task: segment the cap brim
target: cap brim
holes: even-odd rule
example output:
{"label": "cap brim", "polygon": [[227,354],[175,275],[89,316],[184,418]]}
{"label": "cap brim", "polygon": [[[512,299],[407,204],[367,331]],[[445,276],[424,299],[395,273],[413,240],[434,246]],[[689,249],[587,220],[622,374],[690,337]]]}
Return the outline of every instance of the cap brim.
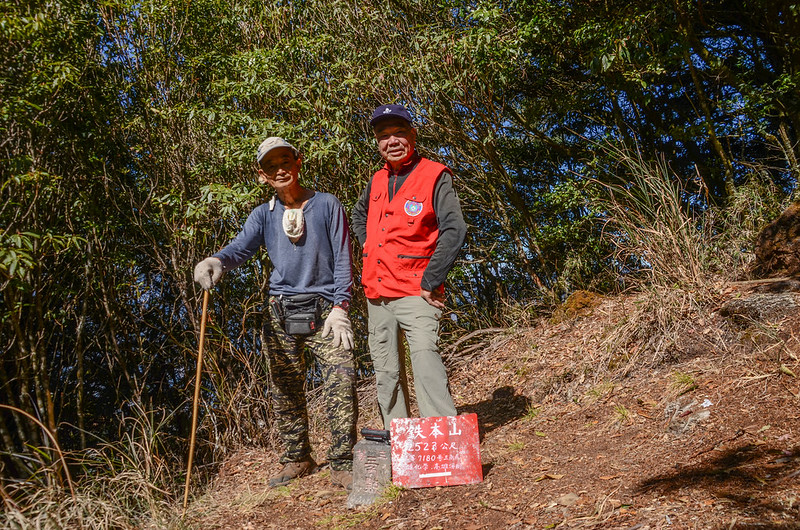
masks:
{"label": "cap brim", "polygon": [[380,115],[371,119],[370,122],[370,126],[374,127],[377,124],[383,121],[391,119],[398,119],[402,120],[406,122],[410,125],[413,125],[411,121],[404,117],[399,115],[391,114],[389,115]]}

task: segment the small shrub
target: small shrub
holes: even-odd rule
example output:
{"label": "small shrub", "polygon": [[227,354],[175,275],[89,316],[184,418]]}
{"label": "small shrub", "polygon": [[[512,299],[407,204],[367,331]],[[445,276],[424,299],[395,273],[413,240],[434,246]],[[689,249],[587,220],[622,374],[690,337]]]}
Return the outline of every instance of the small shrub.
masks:
{"label": "small shrub", "polygon": [[609,394],[613,391],[614,387],[614,383],[609,381],[605,381],[593,387],[586,392],[586,397],[591,401],[596,401],[604,396]]}
{"label": "small shrub", "polygon": [[631,414],[629,410],[625,406],[617,403],[614,407],[615,417],[615,421],[618,423],[622,423],[626,422],[630,420]]}
{"label": "small shrub", "polygon": [[541,407],[534,405],[529,405],[522,419],[526,421],[530,421],[534,419],[539,415],[541,411]]}
{"label": "small shrub", "polygon": [[678,371],[671,373],[671,385],[672,389],[678,392],[678,395],[682,395],[691,391],[697,388],[697,383],[694,377],[690,374]]}
{"label": "small shrub", "polygon": [[519,451],[525,448],[525,442],[521,441],[514,441],[508,445],[508,449],[511,451]]}

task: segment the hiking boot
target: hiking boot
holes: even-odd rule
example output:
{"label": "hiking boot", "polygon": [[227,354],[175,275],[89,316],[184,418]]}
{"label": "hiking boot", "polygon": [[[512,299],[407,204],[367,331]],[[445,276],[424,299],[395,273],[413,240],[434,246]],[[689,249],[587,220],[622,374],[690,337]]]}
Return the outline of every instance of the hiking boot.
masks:
{"label": "hiking boot", "polygon": [[352,472],[345,470],[331,470],[330,475],[331,480],[332,484],[343,487],[346,491],[350,492],[352,488],[353,479]]}
{"label": "hiking boot", "polygon": [[269,480],[269,487],[275,487],[280,486],[285,484],[296,478],[302,477],[311,473],[316,469],[317,465],[309,455],[302,460],[295,462],[286,463],[279,474]]}

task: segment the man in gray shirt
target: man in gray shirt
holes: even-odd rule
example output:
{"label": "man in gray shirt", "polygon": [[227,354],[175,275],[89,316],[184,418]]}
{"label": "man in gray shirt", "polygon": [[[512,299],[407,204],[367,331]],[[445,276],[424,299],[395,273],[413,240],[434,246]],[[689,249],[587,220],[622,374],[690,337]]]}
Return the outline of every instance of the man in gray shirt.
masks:
{"label": "man in gray shirt", "polygon": [[276,194],[270,201],[255,208],[234,240],[220,251],[198,263],[193,276],[204,289],[211,289],[225,271],[241,265],[263,245],[267,250],[272,267],[269,287],[271,318],[267,332],[272,394],[277,427],[286,449],[280,460],[284,465],[283,470],[270,480],[270,486],[277,486],[316,470],[308,436],[308,417],[304,384],[308,368],[305,364],[305,348],[310,349],[320,364],[332,440],[328,455],[332,482],[349,490],[352,483],[352,452],[356,434],[357,404],[352,330],[348,314],[352,283],[351,250],[346,212],[334,195],[302,187],[298,181],[302,159],[297,150],[282,138],[269,137],[259,147],[257,155],[259,181],[272,187]]}

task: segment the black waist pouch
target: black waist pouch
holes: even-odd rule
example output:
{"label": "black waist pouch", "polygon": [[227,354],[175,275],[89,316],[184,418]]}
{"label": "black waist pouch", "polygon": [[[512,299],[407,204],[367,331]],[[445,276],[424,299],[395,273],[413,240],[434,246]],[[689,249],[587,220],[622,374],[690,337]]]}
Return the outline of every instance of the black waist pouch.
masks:
{"label": "black waist pouch", "polygon": [[312,294],[308,295],[297,295],[289,297],[285,296],[275,299],[273,308],[286,333],[292,335],[311,335],[315,333],[319,330],[323,323],[321,316],[322,312],[322,299],[317,295]]}

